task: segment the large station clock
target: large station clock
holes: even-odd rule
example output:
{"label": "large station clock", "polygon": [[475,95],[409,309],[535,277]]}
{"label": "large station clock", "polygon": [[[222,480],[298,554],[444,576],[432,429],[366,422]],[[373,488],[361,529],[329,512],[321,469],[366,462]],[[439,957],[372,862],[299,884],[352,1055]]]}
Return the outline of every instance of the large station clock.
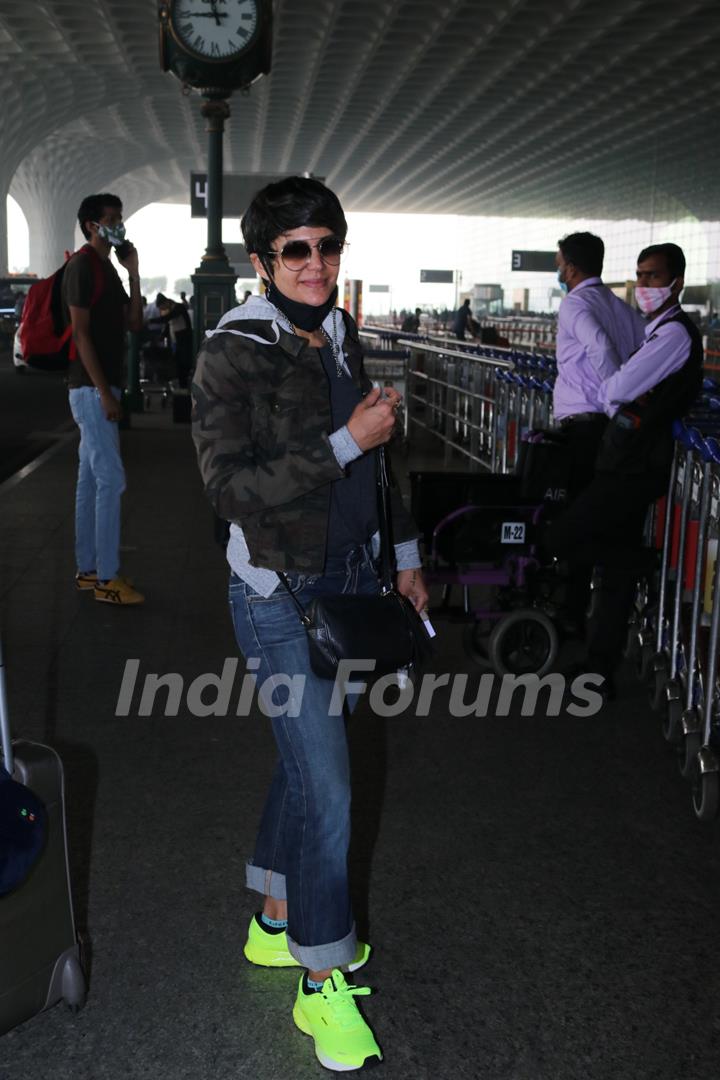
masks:
{"label": "large station clock", "polygon": [[162,0],[159,7],[161,67],[171,71],[185,84],[204,91],[229,91],[250,85],[259,76],[269,73],[271,64],[272,0]]}

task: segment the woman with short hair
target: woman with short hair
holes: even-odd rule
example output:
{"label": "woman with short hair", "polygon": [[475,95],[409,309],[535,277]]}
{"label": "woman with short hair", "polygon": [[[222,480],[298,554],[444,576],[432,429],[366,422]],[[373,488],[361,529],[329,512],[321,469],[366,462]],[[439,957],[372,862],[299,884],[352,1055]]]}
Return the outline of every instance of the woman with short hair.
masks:
{"label": "woman with short hair", "polygon": [[[306,607],[315,597],[352,593],[373,594],[380,590],[375,566],[378,526],[375,449],[391,440],[400,396],[393,390],[374,390],[365,373],[355,322],[336,306],[338,274],[348,227],[338,198],[318,180],[293,176],[258,191],[241,222],[246,249],[267,290],[264,297],[251,297],[223,317],[200,350],[193,386],[194,408],[193,433],[206,490],[218,514],[229,521],[230,602],[237,641],[260,686],[279,676],[288,699],[260,701],[271,720],[279,756],[247,875],[247,885],[264,895],[263,910],[252,919],[244,952],[248,960],[264,966],[304,966],[293,1013],[296,1026],[314,1038],[317,1057],[329,1069],[345,1072],[382,1059],[380,1048],[354,1000],[369,989],[349,986],[342,974],[365,964],[371,948],[357,941],[350,901],[347,860],[350,837],[350,774],[344,716],[332,701],[334,682],[317,677],[310,668],[306,635],[294,600]],[[390,492],[398,590],[420,611],[427,603],[415,528],[396,491]],[[305,677],[301,692],[292,677]]]}

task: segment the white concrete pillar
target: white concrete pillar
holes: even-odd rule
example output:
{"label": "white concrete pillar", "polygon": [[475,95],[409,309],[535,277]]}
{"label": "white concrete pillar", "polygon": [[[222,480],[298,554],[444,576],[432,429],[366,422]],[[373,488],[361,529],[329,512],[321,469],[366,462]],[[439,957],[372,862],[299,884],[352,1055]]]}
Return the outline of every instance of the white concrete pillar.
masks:
{"label": "white concrete pillar", "polygon": [[74,250],[74,234],[77,210],[84,193],[77,186],[77,180],[64,172],[65,162],[56,162],[41,148],[36,148],[20,165],[11,183],[11,193],[22,208],[28,222],[29,236],[29,265],[31,272],[44,276],[51,274],[63,263],[65,250]]}
{"label": "white concrete pillar", "polygon": [[9,269],[8,246],[7,200],[7,187],[0,183],[0,274],[5,275]]}

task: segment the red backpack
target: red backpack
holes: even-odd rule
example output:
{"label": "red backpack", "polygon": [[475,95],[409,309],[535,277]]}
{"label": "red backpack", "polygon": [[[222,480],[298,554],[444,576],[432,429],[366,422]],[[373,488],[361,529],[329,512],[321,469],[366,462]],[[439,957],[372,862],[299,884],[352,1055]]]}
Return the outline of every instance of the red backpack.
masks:
{"label": "red backpack", "polygon": [[[76,360],[78,355],[72,336],[72,324],[65,325],[61,291],[64,273],[72,254],[56,272],[32,285],[25,300],[18,336],[24,362],[31,368],[47,371],[61,371],[67,369],[71,360]],[[83,246],[76,254],[90,254],[93,268],[94,283],[90,306],[95,305],[104,291],[105,277],[100,258],[89,244]]]}

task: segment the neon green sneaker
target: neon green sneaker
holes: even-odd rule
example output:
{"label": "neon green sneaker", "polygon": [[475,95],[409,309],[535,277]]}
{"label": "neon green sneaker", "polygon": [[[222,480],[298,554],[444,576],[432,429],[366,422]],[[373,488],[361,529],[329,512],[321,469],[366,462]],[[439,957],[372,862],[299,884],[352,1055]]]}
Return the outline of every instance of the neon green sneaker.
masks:
{"label": "neon green sneaker", "polygon": [[360,1069],[366,1064],[377,1064],[382,1061],[382,1054],[371,1030],[359,1011],[355,1002],[355,997],[372,993],[369,987],[348,986],[340,969],[334,969],[331,976],[325,980],[322,991],[305,993],[302,976],[293,1013],[294,1024],[304,1033],[314,1038],[316,1057],[325,1068],[335,1071],[349,1071]]}
{"label": "neon green sneaker", "polygon": [[[256,965],[268,967],[296,967],[300,966],[288,950],[286,933],[272,933],[263,926],[259,915],[254,915],[248,929],[248,937],[243,949],[246,959]],[[349,972],[357,970],[366,964],[372,951],[368,944],[358,942],[355,958],[352,962],[341,967]]]}

